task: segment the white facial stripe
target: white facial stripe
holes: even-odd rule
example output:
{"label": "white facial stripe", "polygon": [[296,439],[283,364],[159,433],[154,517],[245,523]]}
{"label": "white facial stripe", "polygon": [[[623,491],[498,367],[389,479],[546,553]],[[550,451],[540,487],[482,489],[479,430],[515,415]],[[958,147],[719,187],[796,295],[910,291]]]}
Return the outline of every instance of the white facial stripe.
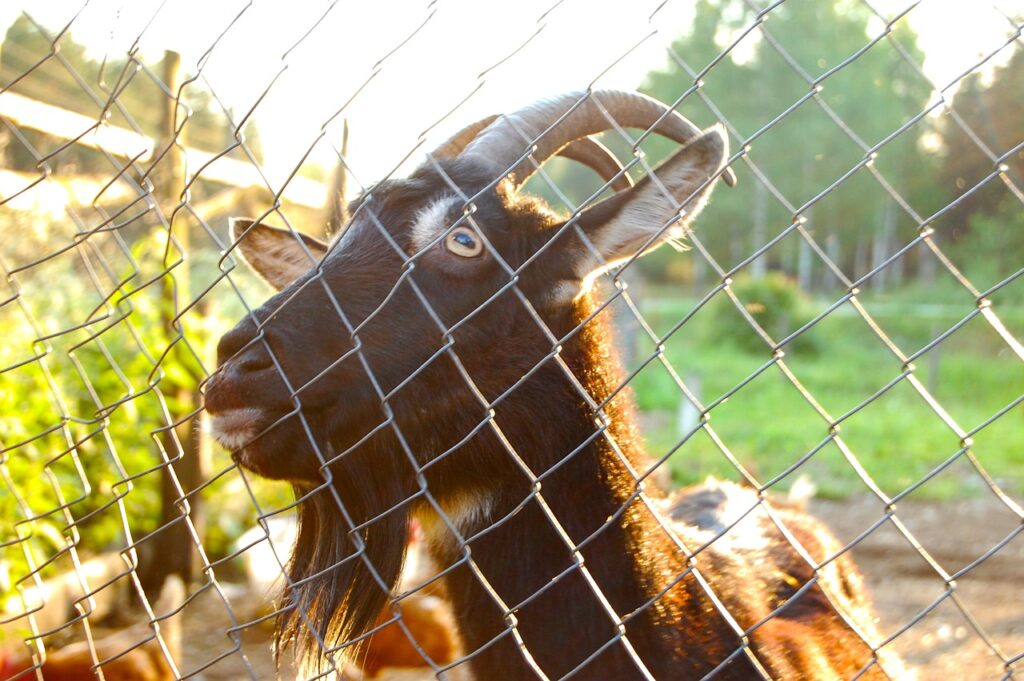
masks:
{"label": "white facial stripe", "polygon": [[454,222],[447,217],[454,205],[459,201],[457,197],[448,195],[440,198],[418,212],[411,229],[411,242],[414,253],[418,253],[433,241]]}

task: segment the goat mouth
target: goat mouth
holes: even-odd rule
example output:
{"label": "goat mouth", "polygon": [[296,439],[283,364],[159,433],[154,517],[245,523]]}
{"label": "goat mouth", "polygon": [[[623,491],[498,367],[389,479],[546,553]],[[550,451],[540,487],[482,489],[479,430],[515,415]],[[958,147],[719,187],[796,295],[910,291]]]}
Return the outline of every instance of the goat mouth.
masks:
{"label": "goat mouth", "polygon": [[312,454],[305,451],[301,445],[305,440],[302,432],[295,432],[294,414],[249,407],[212,412],[206,430],[213,439],[229,451],[232,461],[242,468],[262,477],[276,480],[317,479],[318,468]]}
{"label": "goat mouth", "polygon": [[255,408],[246,407],[229,410],[211,415],[208,427],[208,431],[215,441],[232,452],[232,457],[236,459],[256,438],[264,427],[260,424],[265,423],[264,412]]}

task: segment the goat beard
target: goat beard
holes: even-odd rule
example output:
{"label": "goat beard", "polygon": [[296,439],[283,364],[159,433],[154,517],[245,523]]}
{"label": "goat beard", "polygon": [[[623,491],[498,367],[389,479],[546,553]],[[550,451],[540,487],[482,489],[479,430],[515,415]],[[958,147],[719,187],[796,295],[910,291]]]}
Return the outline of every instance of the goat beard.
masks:
{"label": "goat beard", "polygon": [[[390,463],[395,457],[382,456],[371,447],[364,447],[345,455],[341,462],[332,466],[333,484],[321,487],[299,506],[296,544],[287,569],[288,582],[283,594],[275,641],[275,657],[279,667],[282,652],[292,647],[300,669],[321,673],[326,663],[340,671],[350,662],[358,659],[370,637],[359,639],[376,625],[400,577],[406,552],[409,517],[406,477]],[[294,489],[297,499],[316,488],[297,484]],[[376,517],[374,521],[356,531],[351,528]]]}

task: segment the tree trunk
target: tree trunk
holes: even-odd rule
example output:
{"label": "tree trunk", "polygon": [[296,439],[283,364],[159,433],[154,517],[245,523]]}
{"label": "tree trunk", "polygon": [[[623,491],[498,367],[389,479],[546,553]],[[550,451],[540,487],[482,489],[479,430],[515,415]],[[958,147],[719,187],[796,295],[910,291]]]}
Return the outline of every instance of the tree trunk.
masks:
{"label": "tree trunk", "polygon": [[[895,205],[890,202],[882,209],[878,225],[875,230],[872,251],[872,269],[879,267],[886,261],[892,249],[893,235],[896,220]],[[874,283],[881,292],[888,288],[890,282],[892,263],[882,269],[874,276]]]}
{"label": "tree trunk", "polygon": [[[828,257],[837,268],[842,269],[841,257],[842,257],[840,240],[834,232],[828,235],[825,240],[825,250]],[[825,282],[825,286],[830,293],[836,289],[836,277],[829,269]]]}
{"label": "tree trunk", "polygon": [[[796,270],[800,287],[806,291],[810,291],[813,285],[812,277],[813,277],[814,254],[808,241],[802,235],[797,234],[798,243],[797,266]],[[803,227],[809,234],[813,223],[813,207],[807,210],[804,215],[806,220]]]}
{"label": "tree trunk", "polygon": [[[751,232],[752,244],[751,253],[762,247],[766,243],[767,219],[767,190],[763,182],[757,181],[754,188],[753,223]],[[768,257],[767,253],[751,262],[751,276],[756,279],[764,277],[767,271]]]}

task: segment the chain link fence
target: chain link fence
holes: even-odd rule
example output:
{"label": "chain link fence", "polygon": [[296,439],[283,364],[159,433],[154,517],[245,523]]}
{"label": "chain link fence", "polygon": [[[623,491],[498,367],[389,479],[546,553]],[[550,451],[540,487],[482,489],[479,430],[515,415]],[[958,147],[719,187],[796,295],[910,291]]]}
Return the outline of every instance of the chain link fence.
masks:
{"label": "chain link fence", "polygon": [[[664,595],[686,587],[721,627],[719,658],[693,678],[782,677],[762,642],[819,655],[815,634],[773,630],[822,592],[863,651],[848,678],[1017,678],[1024,658],[1024,436],[1024,122],[1023,7],[1014,3],[723,1],[612,7],[557,2],[494,28],[433,2],[385,26],[335,2],[284,13],[248,2],[195,15],[196,6],[172,1],[141,9],[93,3],[12,14],[0,53],[0,262],[5,280],[0,302],[0,518],[0,679],[471,678],[508,650],[527,678],[606,678],[609,660],[625,660],[638,678],[660,678],[638,621],[665,610]],[[702,128],[723,125],[735,187],[718,185],[707,209],[676,241],[641,258],[645,242],[594,281],[594,306],[565,329],[554,328],[526,283],[532,252],[517,266],[484,236],[504,279],[497,289],[454,319],[418,288],[430,249],[462,229],[467,244],[488,233],[486,194],[463,191],[437,146],[471,122],[556,93],[540,90],[564,62],[582,106],[596,98],[608,150],[582,149],[595,174],[562,158],[538,168],[522,193],[543,196],[573,234],[600,202],[649,176],[679,145],[655,136],[666,115],[645,129],[615,119],[600,88],[641,89]],[[312,245],[302,265],[330,299],[312,335],[352,339],[327,368],[295,385],[267,321],[299,304],[302,287],[258,309],[273,292],[241,263],[246,241],[257,238],[242,216],[329,241],[328,260],[344,248],[348,221],[390,243],[399,260],[378,307],[355,321]],[[212,439],[203,398],[224,363],[252,346],[266,349],[293,409],[272,425],[318,458],[316,482],[278,483],[255,475]],[[517,447],[515,397],[553,370],[590,421],[585,437],[538,468],[536,454]],[[669,538],[676,562],[661,565],[663,590],[628,610],[606,589],[607,535],[640,514],[651,545]],[[508,300],[541,341],[531,367],[496,388],[480,382],[478,348],[459,334]],[[458,207],[443,231],[411,254],[395,243],[390,189],[420,165],[440,173]],[[320,437],[309,395],[337,364],[359,362],[374,393],[372,425],[340,445]],[[408,287],[442,339],[403,376],[377,376],[373,324]],[[440,489],[461,449],[486,436],[524,487],[517,504],[497,514],[481,494]],[[557,546],[557,571],[535,570],[546,586],[518,594],[493,560],[494,545],[525,528]],[[574,497],[562,478],[593,446],[620,483],[614,508],[584,532],[569,515],[596,500]],[[554,610],[579,631],[601,624],[590,640],[542,640],[526,621],[562,584],[587,596],[588,607],[559,602]],[[570,348],[609,322],[623,370],[606,386],[582,372]],[[333,79],[330,46],[341,36],[368,52],[364,70],[317,109]],[[409,422],[455,419],[440,406],[446,393],[472,395],[456,439],[431,442]],[[385,605],[359,629],[325,623],[324,615],[374,600],[344,590],[357,573]],[[758,611],[745,589],[785,549],[784,593]],[[458,377],[408,415],[403,393],[443,362]],[[502,624],[496,631],[467,632],[466,594],[477,588]],[[359,447],[386,435],[400,459],[366,462]],[[511,171],[540,149],[554,127],[523,138]],[[222,338],[245,318],[261,331],[228,351]],[[873,603],[859,622],[843,609],[862,597],[853,558]],[[531,575],[533,557],[507,554],[503,563]],[[506,101],[489,86],[513,82],[524,101]],[[486,61],[470,48],[488,41],[503,46]],[[534,412],[526,420],[540,434],[554,414]],[[389,77],[405,91],[397,95],[374,84]],[[624,422],[634,411],[645,444]],[[341,396],[334,409],[355,409],[355,397]],[[974,48],[950,48],[951,35]],[[486,364],[516,366],[505,355]]]}

